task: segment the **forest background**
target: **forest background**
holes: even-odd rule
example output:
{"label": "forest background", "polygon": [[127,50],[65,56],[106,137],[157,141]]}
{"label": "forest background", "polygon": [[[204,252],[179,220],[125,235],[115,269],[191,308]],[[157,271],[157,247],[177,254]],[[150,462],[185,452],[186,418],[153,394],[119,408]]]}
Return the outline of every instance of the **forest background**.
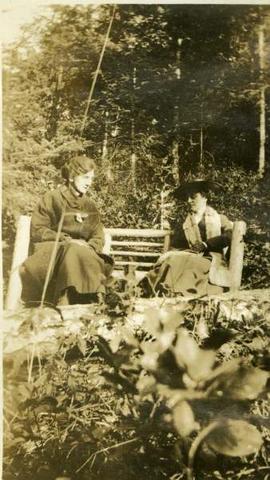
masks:
{"label": "forest background", "polygon": [[[185,302],[178,298],[137,299],[132,276],[128,277],[118,305],[109,300],[105,305],[76,305],[73,309],[27,308],[4,312],[3,332],[4,364],[4,433],[3,478],[29,480],[149,479],[192,480],[234,479],[269,480],[269,399],[265,390],[269,367],[269,304],[266,287],[270,287],[269,97],[270,27],[270,7],[257,5],[117,5],[53,5],[42,15],[24,27],[21,37],[3,50],[3,219],[4,277],[9,273],[17,218],[21,214],[30,214],[42,194],[61,183],[60,167],[68,158],[80,151],[95,157],[98,167],[98,174],[91,194],[100,207],[105,227],[161,227],[185,217],[186,205],[174,203],[172,193],[175,187],[190,178],[207,177],[216,180],[221,188],[212,195],[211,204],[234,220],[245,220],[248,225],[242,286],[253,291],[237,292],[238,298],[206,298]],[[100,69],[97,64],[106,45]]]}
{"label": "forest background", "polygon": [[[99,171],[92,194],[101,209],[105,227],[163,227],[168,220],[173,226],[175,220],[185,216],[185,205],[174,205],[171,194],[175,186],[187,179],[207,176],[218,181],[222,188],[211,200],[213,206],[226,213],[232,220],[244,219],[248,224],[243,285],[249,289],[270,286],[269,259],[270,242],[269,145],[269,111],[270,7],[261,5],[117,5],[51,5],[51,16],[41,16],[24,27],[21,38],[3,51],[3,222],[4,278],[8,276],[18,214],[30,214],[41,194],[61,183],[60,170],[63,163],[75,153],[83,152],[96,158]],[[89,95],[111,18],[112,26],[90,104]]]}

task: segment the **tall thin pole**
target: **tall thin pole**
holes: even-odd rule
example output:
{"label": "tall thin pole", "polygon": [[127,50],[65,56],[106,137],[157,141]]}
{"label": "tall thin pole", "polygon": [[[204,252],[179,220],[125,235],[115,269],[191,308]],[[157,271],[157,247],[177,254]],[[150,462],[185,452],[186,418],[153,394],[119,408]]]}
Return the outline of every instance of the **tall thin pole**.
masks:
{"label": "tall thin pole", "polygon": [[87,116],[88,115],[91,102],[95,86],[102,62],[105,51],[109,37],[116,9],[116,5],[114,5],[113,10],[109,24],[103,46],[95,73],[93,81],[91,85],[86,107],[82,123],[80,134],[82,135],[83,132],[86,124]]}
{"label": "tall thin pole", "polygon": [[66,204],[65,202],[62,212],[60,220],[58,226],[56,236],[53,247],[51,255],[46,274],[46,276],[43,288],[40,305],[40,308],[43,308],[46,296],[48,286],[52,276],[55,265],[55,261],[56,259],[59,242],[66,210]]}

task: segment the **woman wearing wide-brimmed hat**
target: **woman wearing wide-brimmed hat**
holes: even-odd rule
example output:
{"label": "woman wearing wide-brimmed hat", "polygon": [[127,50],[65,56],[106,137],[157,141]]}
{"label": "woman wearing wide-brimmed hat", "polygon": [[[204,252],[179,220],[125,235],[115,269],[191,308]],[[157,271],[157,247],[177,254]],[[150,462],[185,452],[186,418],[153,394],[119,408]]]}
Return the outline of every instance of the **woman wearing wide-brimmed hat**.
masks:
{"label": "woman wearing wide-brimmed hat", "polygon": [[[102,255],[102,249],[104,245],[104,229],[95,203],[86,195],[93,181],[95,170],[95,162],[90,158],[83,155],[74,157],[62,167],[62,175],[67,184],[52,191],[47,192],[38,204],[32,215],[31,230],[31,240],[33,245],[34,253],[26,260],[21,268],[21,274],[23,286],[22,299],[28,304],[39,301],[44,293],[44,286],[46,277],[48,284],[45,297],[46,302],[54,304],[87,303],[92,299],[96,299],[98,293],[105,290],[104,284],[107,276],[111,271],[113,262],[110,257]],[[52,255],[56,256],[52,263]],[[51,266],[51,272],[47,271]]]}
{"label": "woman wearing wide-brimmed hat", "polygon": [[197,179],[179,186],[174,192],[175,200],[187,200],[189,207],[189,212],[184,222],[175,229],[171,239],[171,250],[160,257],[154,268],[148,274],[141,284],[145,292],[157,294],[161,292],[181,294],[185,296],[192,295],[204,295],[222,292],[222,287],[229,287],[229,281],[226,256],[231,240],[233,223],[224,215],[219,213],[207,204],[209,192],[220,187],[211,181],[203,179]]}

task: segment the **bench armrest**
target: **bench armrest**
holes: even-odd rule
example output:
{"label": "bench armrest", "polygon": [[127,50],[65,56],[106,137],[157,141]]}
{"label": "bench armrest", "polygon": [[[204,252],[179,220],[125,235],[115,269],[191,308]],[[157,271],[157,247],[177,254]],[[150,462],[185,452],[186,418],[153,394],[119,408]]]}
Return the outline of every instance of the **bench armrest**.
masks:
{"label": "bench armrest", "polygon": [[244,236],[246,232],[246,223],[243,221],[236,221],[234,223],[232,235],[231,248],[229,264],[230,280],[230,290],[234,291],[240,288],[242,275],[244,252]]}

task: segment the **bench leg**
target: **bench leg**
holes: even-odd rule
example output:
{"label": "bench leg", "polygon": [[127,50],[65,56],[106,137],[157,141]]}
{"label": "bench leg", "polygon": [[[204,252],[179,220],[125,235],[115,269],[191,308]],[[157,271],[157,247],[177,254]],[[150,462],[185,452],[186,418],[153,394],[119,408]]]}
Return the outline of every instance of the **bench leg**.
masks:
{"label": "bench leg", "polygon": [[19,269],[21,265],[26,259],[28,255],[30,240],[30,231],[31,217],[24,215],[20,216],[18,221],[12,263],[7,295],[6,300],[6,309],[16,309],[21,296],[22,288],[21,277],[20,279]]}
{"label": "bench leg", "polygon": [[241,284],[242,271],[243,267],[244,249],[244,244],[243,237],[246,232],[246,223],[242,221],[238,221],[234,223],[232,240],[231,247],[230,259],[229,263],[230,279],[230,291],[234,291],[239,289]]}

